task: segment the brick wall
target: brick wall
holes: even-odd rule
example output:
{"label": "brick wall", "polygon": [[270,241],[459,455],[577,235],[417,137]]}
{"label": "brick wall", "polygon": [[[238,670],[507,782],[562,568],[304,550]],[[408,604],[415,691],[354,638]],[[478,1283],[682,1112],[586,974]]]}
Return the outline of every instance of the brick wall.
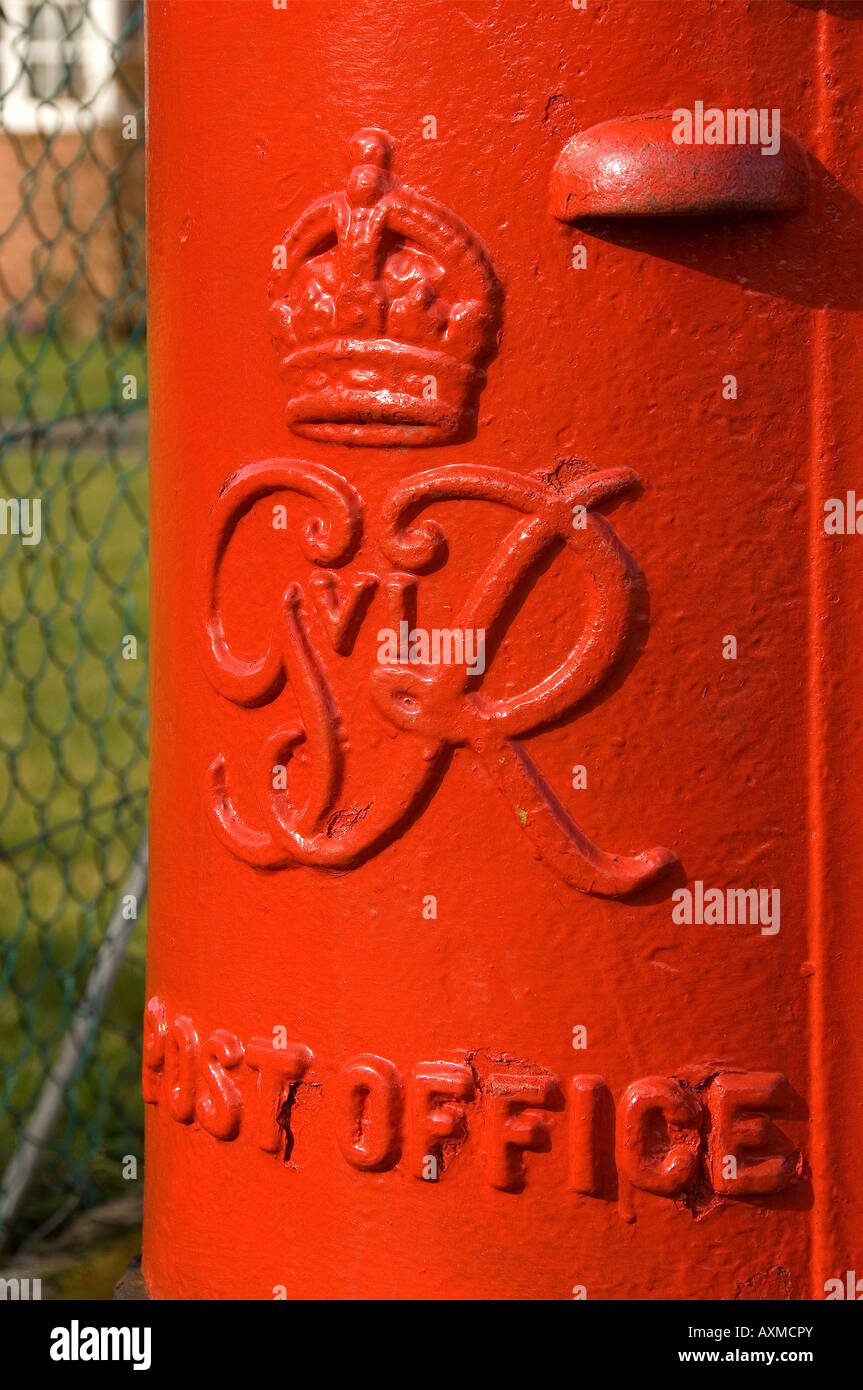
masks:
{"label": "brick wall", "polygon": [[[143,149],[120,138],[118,132],[97,131],[84,143],[76,132],[57,136],[48,144],[39,136],[0,136],[0,308],[4,312],[14,305],[17,319],[41,328],[51,305],[65,327],[75,332],[91,333],[109,316],[121,332],[140,310],[134,299],[143,282],[143,254],[140,229],[135,226],[143,204]],[[130,283],[123,288],[124,271]]]}

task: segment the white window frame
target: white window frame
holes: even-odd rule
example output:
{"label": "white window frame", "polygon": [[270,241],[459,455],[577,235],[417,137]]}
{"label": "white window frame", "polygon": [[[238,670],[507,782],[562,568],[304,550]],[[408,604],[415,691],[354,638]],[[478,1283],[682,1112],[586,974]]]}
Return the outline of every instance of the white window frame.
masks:
{"label": "white window frame", "polygon": [[[101,124],[117,114],[118,108],[115,74],[116,60],[113,48],[122,33],[123,15],[120,0],[87,0],[85,18],[77,40],[84,104],[70,97],[38,98],[32,92],[21,64],[21,47],[25,45],[29,61],[49,62],[56,56],[59,74],[63,63],[56,40],[32,38],[24,35],[35,0],[0,0],[7,22],[0,18],[0,93],[6,91],[12,74],[19,74],[12,87],[0,101],[0,133],[31,134],[50,134],[65,130],[77,131]],[[82,0],[53,0],[54,8],[74,11],[82,7]]]}

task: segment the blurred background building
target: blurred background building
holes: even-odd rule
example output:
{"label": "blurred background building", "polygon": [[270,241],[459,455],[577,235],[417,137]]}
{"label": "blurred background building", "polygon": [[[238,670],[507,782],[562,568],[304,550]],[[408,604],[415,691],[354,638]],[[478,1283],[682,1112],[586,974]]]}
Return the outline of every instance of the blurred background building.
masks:
{"label": "blurred background building", "polygon": [[21,327],[35,332],[45,327],[53,308],[61,308],[66,324],[90,333],[107,324],[128,331],[141,311],[143,275],[140,235],[143,204],[143,166],[136,140],[124,135],[123,119],[131,115],[138,123],[143,95],[142,27],[136,0],[4,0],[0,6],[0,88],[2,107],[0,134],[0,225],[4,230],[0,255],[0,285],[8,306],[17,305]]}

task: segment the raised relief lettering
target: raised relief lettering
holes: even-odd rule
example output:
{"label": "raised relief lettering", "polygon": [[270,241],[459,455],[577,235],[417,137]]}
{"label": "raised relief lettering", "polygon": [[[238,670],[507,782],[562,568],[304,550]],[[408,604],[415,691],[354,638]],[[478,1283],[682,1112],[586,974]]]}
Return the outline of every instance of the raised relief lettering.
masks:
{"label": "raised relief lettering", "polygon": [[537,1107],[548,1107],[558,1089],[557,1078],[544,1074],[515,1074],[500,1072],[489,1075],[484,1081],[485,1131],[487,1174],[491,1185],[502,1190],[520,1190],[524,1183],[526,1174],[524,1151],[547,1152],[551,1147],[551,1117]]}
{"label": "raised relief lettering", "polygon": [[572,1120],[570,1132],[570,1164],[569,1185],[572,1190],[586,1195],[601,1196],[607,1189],[611,1173],[613,1152],[614,1118],[613,1098],[606,1082],[600,1075],[582,1075],[573,1078],[570,1088],[570,1101]]}
{"label": "raised relief lettering", "polygon": [[806,1178],[803,1154],[777,1124],[783,1115],[793,1118],[793,1091],[784,1077],[772,1072],[718,1072],[689,1085],[671,1077],[649,1076],[630,1085],[619,1102],[617,1117],[610,1087],[601,1075],[575,1075],[564,1095],[553,1074],[521,1063],[507,1067],[499,1058],[490,1072],[480,1072],[468,1061],[420,1061],[414,1064],[404,1089],[395,1062],[367,1053],[348,1061],[326,1085],[312,1072],[313,1055],[305,1045],[289,1042],[281,1025],[268,1037],[253,1037],[246,1045],[228,1029],[213,1029],[203,1047],[188,1015],[170,1016],[163,1002],[154,996],[146,1005],[143,1089],[151,1104],[164,1106],[168,1117],[223,1142],[244,1137],[265,1155],[280,1155],[287,1170],[314,1159],[308,1150],[294,1162],[293,1105],[307,1087],[317,1097],[295,1142],[316,1147],[336,1142],[346,1162],[361,1172],[384,1172],[397,1167],[429,1183],[458,1172],[472,1144],[489,1183],[500,1190],[517,1193],[534,1178],[526,1154],[550,1152],[558,1124],[567,1130],[566,1149],[554,1167],[564,1190],[609,1201],[615,1197],[615,1176],[621,1179],[621,1216],[635,1219],[623,1186],[678,1200],[711,1189],[717,1200],[770,1195]]}
{"label": "raised relief lettering", "polygon": [[[214,511],[206,576],[204,667],[218,694],[239,707],[273,706],[273,723],[250,773],[252,785],[219,754],[210,765],[210,803],[215,831],[232,853],[259,868],[280,868],[295,863],[346,869],[377,852],[416,815],[454,748],[470,747],[491,786],[503,797],[536,853],[574,889],[601,896],[621,896],[649,883],[677,860],[663,847],[632,855],[608,853],[594,844],[573,819],[520,740],[535,729],[573,713],[604,681],[632,642],[639,578],[638,568],[604,517],[590,510],[587,528],[574,532],[569,522],[574,497],[589,509],[633,484],[629,470],[583,475],[557,486],[500,469],[467,465],[445,467],[412,476],[389,491],[377,522],[377,553],[393,567],[375,578],[366,571],[334,580],[331,565],[346,566],[362,537],[362,500],[346,480],[318,465],[272,459],[243,469],[227,482]],[[219,606],[221,563],[239,524],[254,506],[277,493],[296,493],[314,504],[300,536],[308,561],[329,568],[311,579],[312,606],[324,612],[328,639],[337,652],[350,649],[350,619],[379,584],[389,608],[406,606],[423,570],[449,553],[440,523],[419,519],[434,502],[463,499],[488,502],[515,512],[516,520],[447,631],[481,632],[497,643],[513,620],[513,596],[525,597],[544,553],[563,542],[589,579],[589,598],[567,656],[536,683],[503,699],[488,697],[467,662],[378,663],[363,674],[372,700],[395,742],[390,772],[362,798],[362,816],[341,803],[347,730],[312,630],[309,600],[297,579],[287,582],[265,652],[253,660],[234,653],[226,638]],[[296,803],[290,785],[290,762],[300,747],[308,767],[303,801]],[[288,685],[300,714],[279,722],[277,701]],[[288,785],[272,781],[275,766],[288,769]]]}
{"label": "raised relief lettering", "polygon": [[283,1150],[288,1157],[293,1144],[289,1123],[291,1099],[297,1084],[303,1080],[312,1062],[312,1054],[308,1048],[299,1044],[287,1044],[276,1048],[270,1040],[253,1038],[244,1052],[246,1064],[257,1073],[255,1135],[259,1147],[270,1154]]}
{"label": "raised relief lettering", "polygon": [[800,1155],[776,1126],[774,1118],[788,1110],[790,1103],[790,1090],[784,1076],[774,1072],[725,1072],[715,1077],[708,1091],[707,1102],[711,1118],[709,1153],[711,1184],[716,1193],[741,1196],[779,1191],[793,1181],[799,1169]]}
{"label": "raised relief lettering", "polygon": [[434,1160],[434,1178],[441,1176],[467,1135],[467,1103],[475,1096],[475,1079],[473,1069],[464,1063],[420,1063],[412,1069],[409,1085],[409,1146],[406,1158],[411,1169],[418,1178],[428,1179],[428,1159]]}
{"label": "raised relief lettering", "polygon": [[618,1125],[617,1165],[620,1173],[635,1188],[665,1196],[674,1196],[688,1187],[697,1176],[700,1162],[702,1107],[697,1097],[672,1078],[647,1077],[628,1087],[621,1103]]}
{"label": "raised relief lettering", "polygon": [[203,1128],[220,1140],[233,1140],[239,1132],[243,1097],[228,1072],[239,1066],[245,1051],[236,1036],[224,1029],[215,1029],[202,1049],[202,1069],[208,1093],[197,1101],[195,1111],[196,1118]]}
{"label": "raised relief lettering", "polygon": [[142,1093],[144,1102],[154,1104],[159,1100],[162,1090],[167,1032],[166,1012],[163,1004],[156,996],[148,1001],[145,1009],[143,1022]]}
{"label": "raised relief lettering", "polygon": [[[240,708],[272,707],[272,719],[259,738],[259,756],[234,767],[219,753],[209,767],[209,803],[215,832],[230,851],[254,867],[271,870],[301,864],[346,870],[381,850],[420,813],[455,747],[468,747],[538,856],[578,891],[615,898],[645,886],[677,860],[662,847],[635,854],[607,853],[581,830],[520,740],[536,730],[573,713],[603,682],[633,643],[642,581],[637,566],[597,508],[638,481],[629,468],[596,473],[555,467],[544,477],[466,463],[422,471],[392,486],[375,516],[365,522],[363,500],[346,479],[314,462],[273,459],[248,464],[227,480],[213,509],[205,572],[203,665],[217,693]],[[503,296],[488,254],[471,229],[439,203],[406,187],[390,170],[392,141],[385,131],[364,128],[351,141],[353,165],[345,190],[315,201],[283,239],[270,289],[272,330],[288,395],[287,420],[294,432],[314,440],[378,447],[448,444],[472,436],[486,367],[498,346]],[[289,531],[286,493],[310,502],[300,541],[312,576],[287,572],[265,650],[253,660],[234,651],[220,614],[224,561],[240,524],[258,504],[270,508],[274,531]],[[481,687],[487,641],[496,650],[540,573],[542,559],[562,547],[587,577],[589,595],[565,659],[534,684],[503,699],[489,698]],[[438,645],[413,628],[422,574],[447,560],[449,544],[440,524],[420,515],[436,503],[462,500],[515,512],[512,526],[456,615],[434,631]],[[387,776],[349,799],[345,763],[351,741],[324,657],[350,658],[360,626],[380,593],[376,623],[396,654],[357,674],[395,745]],[[290,686],[290,718],[281,714],[281,695]],[[303,763],[302,778],[291,778],[294,763]],[[360,548],[365,568],[351,569]]]}
{"label": "raised relief lettering", "polygon": [[333,649],[340,655],[349,655],[364,611],[378,584],[378,576],[362,573],[353,576],[341,577],[330,570],[312,575],[309,584],[318,612],[322,618],[329,633]]}
{"label": "raised relief lettering", "polygon": [[164,1061],[164,1071],[168,1109],[174,1119],[185,1124],[191,1123],[195,1117],[198,1052],[198,1041],[194,1027],[190,1019],[180,1016],[174,1020],[167,1033]]}
{"label": "raised relief lettering", "polygon": [[343,1068],[338,1079],[338,1141],[342,1154],[351,1165],[362,1170],[379,1170],[391,1167],[398,1161],[401,1145],[402,1089],[397,1069],[386,1059],[371,1055],[364,1055],[354,1059]]}

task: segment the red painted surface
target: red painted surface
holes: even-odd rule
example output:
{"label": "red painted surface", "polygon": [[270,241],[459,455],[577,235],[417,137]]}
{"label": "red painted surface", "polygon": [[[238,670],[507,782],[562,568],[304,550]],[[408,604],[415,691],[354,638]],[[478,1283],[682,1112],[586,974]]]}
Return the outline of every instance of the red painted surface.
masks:
{"label": "red painted surface", "polygon": [[[153,1298],[814,1298],[859,1263],[861,1057],[852,1044],[860,988],[859,537],[825,530],[825,503],[859,486],[858,347],[861,140],[856,98],[863,21],[854,5],[618,3],[295,3],[149,4],[150,311],[153,412],[153,773],[149,975],[144,1071],[148,1118],[144,1271]],[[695,104],[776,109],[806,154],[805,209],[791,214],[678,217],[704,165],[686,149],[654,216],[581,223],[549,185],[567,142],[604,122],[675,109]],[[636,167],[638,189],[656,166],[651,152]]]}

